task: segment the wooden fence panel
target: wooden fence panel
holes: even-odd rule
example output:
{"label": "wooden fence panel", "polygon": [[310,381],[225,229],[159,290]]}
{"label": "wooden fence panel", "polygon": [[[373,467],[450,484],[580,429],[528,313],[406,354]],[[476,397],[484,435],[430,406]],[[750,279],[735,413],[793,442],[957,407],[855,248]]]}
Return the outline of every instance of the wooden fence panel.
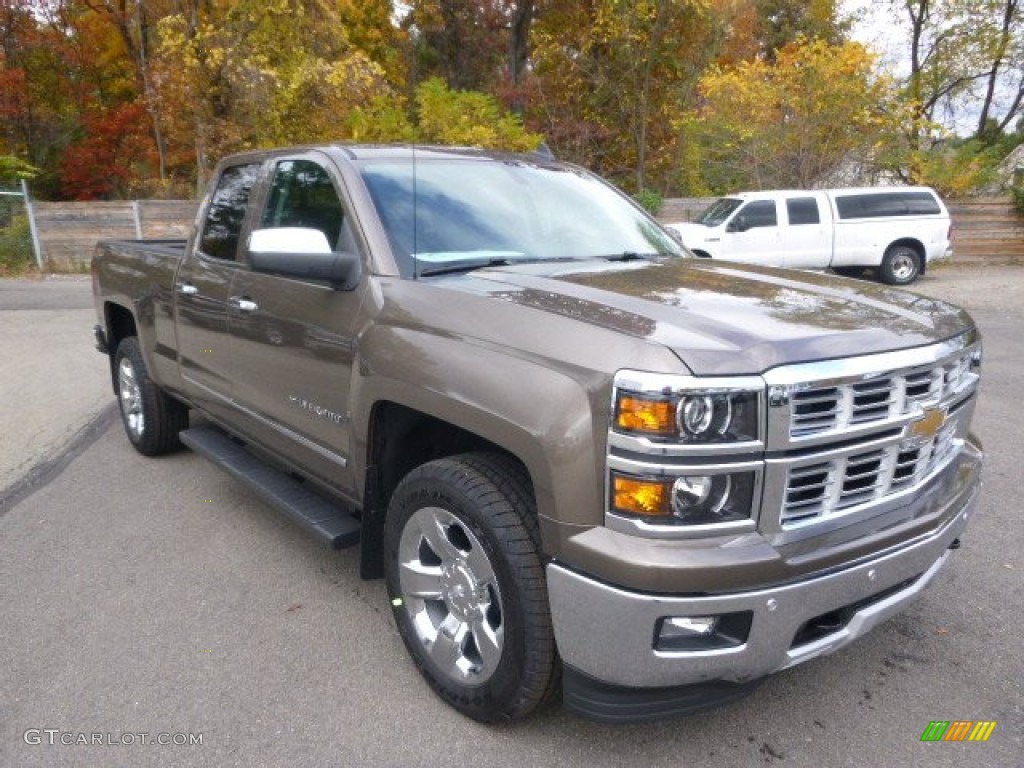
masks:
{"label": "wooden fence panel", "polygon": [[34,207],[44,265],[51,269],[81,268],[90,261],[97,240],[104,239],[169,238],[182,238],[188,236],[198,203],[190,201],[96,201],[92,202],[35,202]]}
{"label": "wooden fence panel", "polygon": [[[35,203],[36,220],[44,262],[48,267],[60,269],[77,268],[89,262],[97,240],[105,238],[135,239],[140,231],[143,237],[164,239],[188,237],[198,206],[194,201],[147,200],[141,201]],[[954,259],[985,261],[1024,261],[1024,215],[1018,214],[1008,198],[979,198],[952,202],[949,206],[954,227]],[[665,200],[658,218],[664,223],[693,220],[716,198],[674,198]]]}

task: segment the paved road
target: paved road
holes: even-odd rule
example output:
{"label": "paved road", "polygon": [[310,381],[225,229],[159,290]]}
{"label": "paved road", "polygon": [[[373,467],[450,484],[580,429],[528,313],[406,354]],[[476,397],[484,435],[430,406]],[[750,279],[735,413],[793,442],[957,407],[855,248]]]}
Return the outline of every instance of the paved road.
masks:
{"label": "paved road", "polygon": [[[359,581],[354,554],[325,551],[203,460],[186,452],[154,461],[136,455],[111,417],[95,421],[98,409],[111,400],[100,358],[80,342],[78,321],[59,356],[39,345],[40,362],[11,374],[7,328],[25,320],[5,300],[23,290],[27,306],[65,292],[69,304],[81,304],[82,285],[0,287],[4,392],[29,389],[40,370],[46,386],[63,387],[62,364],[92,371],[77,384],[99,390],[98,402],[74,403],[75,423],[94,424],[64,460],[37,474],[35,487],[0,508],[0,766],[122,765],[229,766],[598,766],[1021,766],[1024,762],[1024,671],[1019,628],[1024,609],[1019,453],[1024,432],[1019,377],[1024,351],[1024,269],[944,270],[924,279],[919,289],[933,295],[955,294],[973,309],[986,335],[985,383],[976,425],[989,453],[985,497],[960,550],[929,592],[913,607],[849,649],[777,675],[742,702],[699,716],[649,725],[612,728],[574,719],[556,708],[512,728],[483,727],[459,716],[430,694],[409,662],[389,616],[382,583]],[[996,719],[997,728],[986,744],[923,744],[918,740],[929,720]],[[201,746],[141,745],[139,734],[202,734]],[[49,728],[58,742],[98,734],[135,744],[47,745]],[[4,445],[21,441],[7,402],[0,405]]]}

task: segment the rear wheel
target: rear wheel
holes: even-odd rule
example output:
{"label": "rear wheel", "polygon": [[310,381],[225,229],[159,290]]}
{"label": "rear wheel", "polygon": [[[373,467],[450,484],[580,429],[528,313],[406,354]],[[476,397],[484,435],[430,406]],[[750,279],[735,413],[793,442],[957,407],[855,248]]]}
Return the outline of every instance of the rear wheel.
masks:
{"label": "rear wheel", "polygon": [[171,398],[156,386],[150,378],[136,337],[131,336],[123,339],[118,346],[114,361],[120,410],[126,433],[133,446],[142,454],[152,456],[170,452],[180,447],[178,433],[188,426],[188,409],[180,402]]}
{"label": "rear wheel", "polygon": [[904,245],[893,245],[886,252],[879,270],[879,276],[882,282],[893,285],[905,285],[914,281],[920,273],[921,258],[917,251],[912,247]]}
{"label": "rear wheel", "polygon": [[550,697],[557,686],[556,652],[539,545],[535,507],[527,475],[516,462],[496,454],[463,454],[425,464],[409,472],[392,495],[385,527],[385,552],[387,585],[398,629],[421,674],[440,697],[463,713],[484,723],[521,719]]}

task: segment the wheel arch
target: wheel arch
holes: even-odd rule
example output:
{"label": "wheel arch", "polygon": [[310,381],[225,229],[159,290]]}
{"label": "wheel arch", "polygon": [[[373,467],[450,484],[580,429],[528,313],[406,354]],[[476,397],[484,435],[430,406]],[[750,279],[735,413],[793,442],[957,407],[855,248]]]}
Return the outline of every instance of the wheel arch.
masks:
{"label": "wheel arch", "polygon": [[114,368],[115,357],[118,346],[123,339],[132,336],[137,336],[138,330],[135,318],[131,310],[113,301],[106,301],[103,307],[104,320],[108,343],[108,356],[111,378],[112,389],[116,395],[118,391],[116,372]]}

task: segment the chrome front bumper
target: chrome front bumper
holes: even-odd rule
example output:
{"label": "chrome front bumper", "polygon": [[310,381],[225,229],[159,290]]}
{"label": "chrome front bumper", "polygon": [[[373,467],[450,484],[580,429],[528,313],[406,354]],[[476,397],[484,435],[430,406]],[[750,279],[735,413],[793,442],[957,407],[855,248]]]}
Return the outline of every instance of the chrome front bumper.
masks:
{"label": "chrome front bumper", "polygon": [[[761,590],[713,596],[690,597],[637,593],[609,586],[553,562],[547,566],[548,588],[559,654],[568,667],[599,682],[625,688],[663,688],[719,681],[745,683],[843,647],[902,609],[921,593],[939,571],[971,515],[980,489],[978,484],[958,513],[939,531],[898,550],[859,565],[800,582]],[[694,651],[662,651],[654,648],[658,621],[666,617],[689,617],[727,614],[748,611],[753,615],[747,640],[736,647]],[[799,628],[818,617],[852,606],[840,628],[801,644],[793,644]]]}

